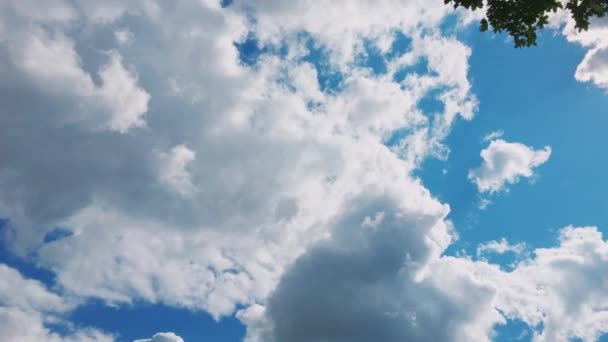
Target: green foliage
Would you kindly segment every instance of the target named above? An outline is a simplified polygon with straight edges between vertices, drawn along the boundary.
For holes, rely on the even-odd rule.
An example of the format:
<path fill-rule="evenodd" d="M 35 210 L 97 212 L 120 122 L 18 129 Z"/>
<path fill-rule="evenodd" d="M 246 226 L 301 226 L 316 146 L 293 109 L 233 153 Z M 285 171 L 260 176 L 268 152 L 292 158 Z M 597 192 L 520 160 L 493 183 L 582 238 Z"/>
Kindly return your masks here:
<path fill-rule="evenodd" d="M 467 9 L 474 10 L 486 7 L 486 17 L 480 21 L 480 31 L 487 31 L 490 27 L 497 33 L 505 31 L 512 36 L 516 47 L 536 45 L 537 30 L 543 28 L 548 22 L 548 16 L 550 12 L 554 12 L 561 8 L 567 9 L 576 23 L 576 27 L 579 31 L 588 29 L 590 17 L 602 17 L 608 14 L 608 0 L 568 0 L 564 7 L 561 0 L 443 0 L 447 4 L 452 4 L 456 8 L 461 6 Z"/>

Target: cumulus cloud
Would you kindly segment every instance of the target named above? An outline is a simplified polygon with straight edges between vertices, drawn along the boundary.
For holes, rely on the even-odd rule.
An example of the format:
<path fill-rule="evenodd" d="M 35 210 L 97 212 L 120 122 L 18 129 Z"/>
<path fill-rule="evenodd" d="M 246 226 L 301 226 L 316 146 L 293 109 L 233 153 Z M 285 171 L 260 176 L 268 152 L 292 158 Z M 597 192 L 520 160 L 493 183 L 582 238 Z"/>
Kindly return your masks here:
<path fill-rule="evenodd" d="M 0 302 L 5 306 L 15 307 L 24 310 L 32 309 L 38 311 L 53 311 L 57 312 L 63 311 L 67 308 L 61 297 L 48 291 L 42 284 L 36 281 L 23 278 L 18 271 L 3 264 L 0 264 L 0 275 L 2 275 L 0 285 L 1 292 L 0 295 Z"/>
<path fill-rule="evenodd" d="M 543 149 L 539 150 L 535 150 L 523 144 L 510 142 L 500 139 L 493 140 L 487 148 L 481 151 L 482 165 L 469 171 L 469 179 L 477 185 L 479 192 L 485 192 L 494 193 L 505 189 L 507 185 L 517 183 L 521 177 L 528 178 L 534 176 L 534 169 L 547 161 L 551 154 L 551 149 L 548 145 Z"/>
<path fill-rule="evenodd" d="M 585 82 L 592 82 L 602 88 L 608 89 L 608 44 L 605 46 L 593 48 L 592 50 L 588 51 L 584 58 L 579 65 L 576 70 L 575 76 L 577 80 Z"/>
<path fill-rule="evenodd" d="M 587 341 L 596 341 L 608 328 L 608 320 L 605 294 L 607 283 L 604 274 L 608 264 L 606 256 L 608 243 L 596 227 L 577 227 L 567 226 L 559 232 L 559 246 L 534 250 L 533 257 L 521 260 L 511 271 L 505 271 L 483 261 L 474 262 L 467 258 L 445 257 L 438 260 L 431 268 L 432 278 L 440 287 L 450 291 L 451 284 L 449 278 L 456 274 L 492 287 L 496 290 L 492 305 L 510 319 L 518 319 L 524 321 L 533 329 L 533 341 L 566 341 L 577 338 Z"/>
<path fill-rule="evenodd" d="M 440 1 L 356 1 L 313 3 L 309 1 L 234 1 L 224 9 L 218 1 L 54 1 L 48 17 L 30 1 L 10 1 L 0 4 L 0 188 L 0 216 L 10 218 L 5 234 L 11 251 L 54 273 L 61 296 L 8 270 L 0 288 L 13 295 L 4 297 L 7 332 L 28 325 L 38 340 L 55 339 L 45 325 L 51 317 L 60 317 L 84 300 L 93 299 L 115 305 L 144 301 L 208 312 L 218 319 L 244 306 L 237 316 L 248 326 L 248 340 L 360 340 L 373 336 L 394 339 L 487 341 L 492 337 L 492 326 L 505 320 L 495 306 L 504 292 L 497 283 L 475 278 L 476 268 L 498 278 L 507 276 L 491 264 L 441 256 L 454 237 L 446 205 L 441 204 L 413 175 L 426 157 L 448 155 L 443 142 L 456 119 L 471 120 L 478 105 L 468 79 L 469 47 L 438 28 L 452 10 Z M 524 176 L 549 157 L 550 149 L 537 151 L 498 139 L 491 144 L 478 175 L 501 180 L 486 186 L 491 190 Z M 360 62 L 367 43 L 376 46 L 387 69 L 376 74 Z M 66 340 L 111 338 L 96 330 L 79 329 L 60 337 Z M 387 52 L 399 33 L 411 39 L 409 46 L 389 59 Z M 444 105 L 435 114 L 423 113 L 419 102 L 430 97 Z M 44 241 L 44 236 L 55 227 L 65 227 L 74 233 L 59 240 Z M 252 40 L 260 50 L 245 59 L 237 47 Z M 159 333 L 147 341 L 182 340 L 171 333 Z M 324 88 L 323 78 L 338 79 L 335 89 Z M 514 308 L 502 306 L 511 315 L 525 316 Z M 459 16 L 456 26 L 468 22 Z M 457 266 L 437 271 L 450 263 Z"/>
<path fill-rule="evenodd" d="M 576 29 L 574 20 L 564 11 L 560 11 L 552 16 L 550 24 L 556 29 L 561 29 L 561 33 L 565 36 L 567 40 L 580 45 L 588 50 L 583 59 L 577 67 L 575 74 L 576 80 L 583 82 L 590 82 L 600 88 L 608 90 L 608 18 L 592 18 L 590 22 L 589 30 L 585 31 L 580 31 Z"/>
<path fill-rule="evenodd" d="M 123 66 L 122 57 L 116 50 L 111 50 L 101 56 L 106 62 L 100 65 L 97 72 L 98 82 L 82 66 L 81 58 L 75 49 L 75 41 L 62 33 L 52 34 L 39 29 L 22 32 L 18 31 L 4 42 L 3 47 L 9 55 L 10 61 L 6 61 L 3 73 L 5 77 L 23 77 L 26 84 L 12 85 L 8 90 L 23 91 L 37 91 L 40 101 L 56 106 L 57 102 L 66 104 L 61 112 L 49 114 L 60 124 L 80 123 L 95 129 L 107 129 L 124 133 L 132 128 L 143 126 L 145 122 L 142 118 L 148 108 L 149 94 L 138 86 L 136 74 Z"/>
<path fill-rule="evenodd" d="M 231 313 L 238 304 L 246 305 L 265 297 L 275 285 L 284 267 L 327 232 L 327 222 L 342 210 L 345 201 L 361 192 L 360 187 L 409 189 L 409 175 L 427 155 L 441 149 L 441 140 L 459 114 L 470 119 L 475 103 L 466 74 L 470 49 L 452 37 L 445 37 L 434 27 L 448 11 L 439 0 L 432 5 L 437 11 L 428 11 L 428 3 L 393 2 L 380 6 L 361 0 L 349 9 L 359 20 L 346 20 L 339 4 L 316 6 L 305 3 L 265 2 L 251 8 L 236 1 L 226 9 L 213 2 L 203 3 L 184 1 L 147 7 L 140 1 L 99 3 L 71 1 L 75 15 L 51 27 L 32 17 L 14 16 L 11 38 L 1 42 L 8 58 L 3 62 L 12 79 L 23 79 L 22 83 L 3 85 L 15 99 L 31 95 L 39 100 L 26 103 L 5 100 L 0 119 L 7 132 L 21 133 L 1 135 L 2 148 L 0 210 L 10 219 L 11 247 L 20 255 L 36 251 L 38 265 L 52 269 L 62 287 L 74 296 L 98 298 L 113 303 L 128 303 L 138 299 L 206 310 L 217 317 Z M 394 60 L 385 75 L 370 74 L 367 67 L 352 64 L 364 37 L 394 39 L 396 30 L 412 36 L 414 45 L 407 58 Z M 253 36 L 270 51 L 285 43 L 288 54 L 266 53 L 252 67 L 242 64 L 235 44 Z M 416 106 L 433 89 L 447 109 L 430 121 Z M 340 92 L 324 92 L 318 81 L 326 67 L 342 76 Z M 402 82 L 395 82 L 393 73 L 428 59 L 429 73 L 412 73 Z M 57 241 L 42 243 L 47 230 L 57 226 L 68 227 L 75 234 Z M 383 143 L 399 128 L 412 131 L 390 150 Z M 137 37 L 126 47 L 114 38 L 116 30 L 127 30 Z M 65 28 L 74 19 L 87 22 L 86 33 Z M 338 22 L 343 32 L 343 41 L 323 28 Z M 416 203 L 427 196 L 427 190 L 417 187 L 408 200 Z M 293 9 L 302 9 L 298 21 L 286 20 Z M 318 49 L 324 52 L 319 61 L 304 58 Z M 154 6 L 163 10 L 163 20 L 156 16 Z M 84 279 L 79 276 L 85 270 L 96 270 Z M 318 17 L 321 10 L 332 17 Z M 416 29 L 427 26 L 428 33 Z"/>
<path fill-rule="evenodd" d="M 124 134 L 131 128 L 144 126 L 145 122 L 142 117 L 147 111 L 150 97 L 148 93 L 138 87 L 136 75 L 130 72 L 123 66 L 121 56 L 115 52 L 110 52 L 110 62 L 100 68 L 99 75 L 102 82 L 102 86 L 99 93 L 111 115 L 109 121 L 105 123 L 106 127 Z"/>
<path fill-rule="evenodd" d="M 152 338 L 135 340 L 134 342 L 184 342 L 184 340 L 173 332 L 160 332 L 153 335 Z"/>
<path fill-rule="evenodd" d="M 608 328 L 605 269 L 608 265 L 607 252 L 608 243 L 595 227 L 564 227 L 559 234 L 559 243 L 556 247 L 538 248 L 507 271 L 485 261 L 475 261 L 465 256 L 454 257 L 425 255 L 427 267 L 420 269 L 414 251 L 426 250 L 419 243 L 415 249 L 409 248 L 407 243 L 397 245 L 403 246 L 398 252 L 390 247 L 392 243 L 379 237 L 386 234 L 391 238 L 400 235 L 388 232 L 395 228 L 407 235 L 407 225 L 390 228 L 390 221 L 378 226 L 379 230 L 357 229 L 355 241 L 341 241 L 340 234 L 313 247 L 287 271 L 266 306 L 255 305 L 238 313 L 238 317 L 249 327 L 247 341 L 295 340 L 364 341 L 379 337 L 430 340 L 441 338 L 445 340 L 490 341 L 495 336 L 491 329 L 493 324 L 505 324 L 507 319 L 524 321 L 531 328 L 533 341 L 566 341 L 579 338 L 585 341 L 596 341 Z M 348 229 L 356 229 L 360 217 L 356 217 Z M 498 252 L 507 251 L 498 244 L 491 248 Z M 382 258 L 383 263 L 374 263 L 375 258 Z M 392 262 L 399 266 L 391 271 Z M 367 262 L 358 262 L 360 257 Z"/>
<path fill-rule="evenodd" d="M 4 341 L 12 341 L 35 342 L 42 341 L 57 342 L 61 341 L 80 342 L 110 342 L 114 340 L 112 336 L 92 328 L 75 328 L 63 319 L 62 315 L 74 307 L 76 303 L 71 303 L 58 295 L 47 290 L 45 286 L 37 281 L 24 278 L 18 271 L 0 263 L 0 339 Z M 62 334 L 47 327 L 52 324 L 61 328 Z"/>
<path fill-rule="evenodd" d="M 590 49 L 589 50 L 577 68 L 575 75 L 576 79 L 581 81 L 592 82 L 600 88 L 608 89 L 608 55 L 607 51 L 608 47 L 608 18 L 594 18 L 591 22 L 589 31 L 578 32 L 575 28 L 572 19 L 567 20 L 563 29 L 563 33 L 569 41 L 577 43 Z"/>
<path fill-rule="evenodd" d="M 456 281 L 450 284 L 471 296 L 465 301 L 440 290 L 418 276 L 431 260 L 435 260 L 450 241 L 448 228 L 443 220 L 446 210 L 440 207 L 417 207 L 400 200 L 397 193 L 389 192 L 379 197 L 362 196 L 349 203 L 348 210 L 334 221 L 331 237 L 312 247 L 288 269 L 269 299 L 260 323 L 260 312 L 243 312 L 242 317 L 251 326 L 249 340 L 256 341 L 368 341 L 377 339 L 391 341 L 403 340 L 428 341 L 488 341 L 491 334 L 492 325 L 502 319 L 498 312 L 491 309 L 493 289 L 467 281 Z"/>
<path fill-rule="evenodd" d="M 532 326 L 538 326 L 542 321 L 543 329 L 537 332 L 537 341 L 556 341 L 567 340 L 576 336 L 586 341 L 596 341 L 602 333 L 608 331 L 608 314 L 606 310 L 608 299 L 605 294 L 608 289 L 608 282 L 605 276 L 608 266 L 608 243 L 603 238 L 602 234 L 594 227 L 574 227 L 570 226 L 561 230 L 559 237 L 560 246 L 552 248 L 540 248 L 535 251 L 536 256 L 530 263 L 523 263 L 512 274 L 514 286 L 525 286 L 527 291 L 520 297 L 523 305 L 508 304 L 506 299 L 504 304 L 505 312 L 509 315 L 522 318 Z"/>

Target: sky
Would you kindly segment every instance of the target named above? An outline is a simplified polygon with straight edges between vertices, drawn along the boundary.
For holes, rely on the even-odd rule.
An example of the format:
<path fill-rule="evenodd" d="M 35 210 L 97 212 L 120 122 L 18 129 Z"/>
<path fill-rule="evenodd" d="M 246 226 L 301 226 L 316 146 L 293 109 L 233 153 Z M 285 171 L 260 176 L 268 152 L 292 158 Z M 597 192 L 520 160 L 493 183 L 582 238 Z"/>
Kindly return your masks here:
<path fill-rule="evenodd" d="M 142 342 L 260 341 L 608 341 L 608 242 L 603 235 L 608 226 L 608 185 L 605 180 L 608 115 L 608 19 L 595 19 L 587 32 L 577 32 L 566 13 L 554 13 L 534 48 L 515 49 L 506 35 L 477 31 L 482 12 L 455 11 L 440 0 L 259 1 L 70 0 L 8 0 L 0 3 L 0 341 Z"/>

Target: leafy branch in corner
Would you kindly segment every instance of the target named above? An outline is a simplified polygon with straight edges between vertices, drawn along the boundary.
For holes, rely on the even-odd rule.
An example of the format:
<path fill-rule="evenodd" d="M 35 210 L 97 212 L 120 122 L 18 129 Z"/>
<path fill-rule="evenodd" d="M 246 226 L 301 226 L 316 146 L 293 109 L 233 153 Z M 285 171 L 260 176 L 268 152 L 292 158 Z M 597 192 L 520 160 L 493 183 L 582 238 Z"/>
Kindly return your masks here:
<path fill-rule="evenodd" d="M 463 7 L 470 10 L 480 9 L 486 6 L 486 16 L 480 21 L 480 31 L 486 31 L 491 27 L 495 33 L 506 32 L 514 38 L 515 47 L 532 46 L 537 44 L 537 31 L 545 26 L 548 22 L 550 13 L 562 9 L 568 10 L 575 22 L 575 26 L 579 31 L 588 30 L 591 17 L 605 17 L 608 13 L 608 0 L 568 0 L 565 6 L 561 0 L 485 0 L 460 0 L 444 0 L 444 4 L 452 4 L 454 8 Z"/>

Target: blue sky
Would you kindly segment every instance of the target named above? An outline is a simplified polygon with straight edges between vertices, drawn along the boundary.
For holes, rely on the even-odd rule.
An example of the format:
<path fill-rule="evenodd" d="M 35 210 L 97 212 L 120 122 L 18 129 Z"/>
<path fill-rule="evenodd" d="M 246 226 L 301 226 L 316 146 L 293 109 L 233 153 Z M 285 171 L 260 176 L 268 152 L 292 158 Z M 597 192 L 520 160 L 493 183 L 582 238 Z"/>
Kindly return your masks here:
<path fill-rule="evenodd" d="M 548 246 L 554 242 L 553 230 L 565 224 L 607 226 L 607 201 L 603 195 L 602 166 L 608 163 L 607 157 L 591 146 L 602 146 L 607 140 L 602 128 L 608 121 L 602 110 L 608 103 L 604 91 L 570 78 L 585 51 L 567 43 L 562 37 L 553 37 L 546 31 L 538 48 L 513 50 L 499 38 L 473 33 L 469 38 L 474 50 L 471 60 L 471 74 L 474 90 L 480 101 L 479 115 L 472 121 L 457 124 L 447 141 L 450 146 L 465 146 L 465 148 L 454 148 L 446 164 L 431 161 L 421 175 L 430 189 L 451 204 L 454 222 L 461 227 L 471 226 L 471 235 L 465 229 L 463 240 L 473 239 L 471 243 L 505 237 L 537 246 Z M 554 150 L 549 163 L 543 166 L 535 183 L 522 182 L 513 186 L 511 192 L 496 196 L 492 205 L 483 211 L 475 210 L 475 187 L 466 181 L 466 172 L 479 161 L 479 152 L 487 143 L 482 140 L 487 133 L 502 130 L 506 139 L 523 142 L 536 147 L 550 145 Z M 439 168 L 446 168 L 449 172 L 443 176 Z"/>
<path fill-rule="evenodd" d="M 606 340 L 608 323 L 605 318 L 608 244 L 601 235 L 608 226 L 608 186 L 605 181 L 608 109 L 605 22 L 599 20 L 588 33 L 574 34 L 566 17 L 556 17 L 553 27 L 542 32 L 538 47 L 515 49 L 506 36 L 478 32 L 476 19 L 465 25 L 440 1 L 424 5 L 354 2 L 350 6 L 294 4 L 202 1 L 202 3 L 141 1 L 108 6 L 58 1 L 43 9 L 13 1 L 0 7 L 0 88 L 0 123 L 4 138 L 0 138 L 0 265 L 0 338 L 23 341 L 322 341 L 389 340 L 520 341 Z"/>
<path fill-rule="evenodd" d="M 608 119 L 604 114 L 608 101 L 604 91 L 580 82 L 569 76 L 573 74 L 585 51 L 568 43 L 563 37 L 544 32 L 538 47 L 527 49 L 513 49 L 499 37 L 470 31 L 466 37 L 473 49 L 470 74 L 473 81 L 473 88 L 480 101 L 478 116 L 470 122 L 459 122 L 446 141 L 449 146 L 456 146 L 446 162 L 430 160 L 419 175 L 432 192 L 451 205 L 451 218 L 460 230 L 461 239 L 451 247 L 455 250 L 464 249 L 472 254 L 479 243 L 504 237 L 514 242 L 524 242 L 534 248 L 553 246 L 556 242 L 555 231 L 566 223 L 578 226 L 597 225 L 602 232 L 608 224 L 608 201 L 605 197 L 606 186 L 603 177 L 604 165 L 608 165 L 608 157 L 592 146 L 604 146 L 608 141 L 604 132 Z M 504 131 L 504 137 L 509 140 L 521 141 L 536 147 L 550 145 L 553 151 L 550 161 L 539 170 L 538 177 L 533 184 L 523 181 L 512 186 L 509 192 L 492 196 L 492 203 L 484 210 L 479 210 L 476 188 L 466 178 L 468 170 L 479 163 L 479 151 L 488 143 L 482 140 L 486 134 L 499 130 Z M 506 341 L 520 334 L 509 331 L 504 336 Z M 514 331 L 527 328 L 518 324 Z"/>

